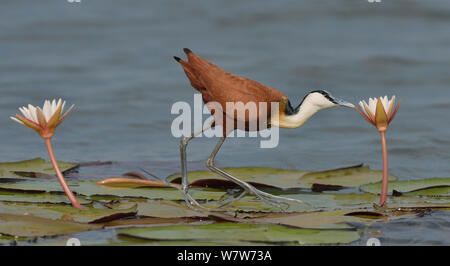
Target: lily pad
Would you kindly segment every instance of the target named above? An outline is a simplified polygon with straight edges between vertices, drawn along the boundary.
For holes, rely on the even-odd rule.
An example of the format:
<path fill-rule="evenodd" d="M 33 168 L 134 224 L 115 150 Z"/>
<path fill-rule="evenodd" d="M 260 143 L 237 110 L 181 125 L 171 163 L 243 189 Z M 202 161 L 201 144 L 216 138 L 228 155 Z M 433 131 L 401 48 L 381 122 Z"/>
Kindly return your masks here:
<path fill-rule="evenodd" d="M 315 184 L 334 186 L 351 187 L 358 187 L 361 185 L 381 181 L 382 175 L 381 171 L 372 170 L 367 166 L 359 165 L 355 166 L 324 171 L 312 171 L 290 170 L 272 168 L 254 167 L 223 168 L 223 170 L 242 180 L 250 183 L 257 187 L 261 187 L 280 188 L 284 189 L 291 188 L 310 188 Z M 203 170 L 199 171 L 189 172 L 188 175 L 191 186 L 224 187 L 236 187 L 237 185 L 210 171 Z M 175 174 L 167 177 L 167 181 L 173 183 L 180 183 L 180 174 Z M 390 180 L 397 179 L 391 175 Z"/>
<path fill-rule="evenodd" d="M 178 189 L 172 188 L 155 188 L 141 187 L 137 188 L 113 187 L 102 186 L 93 181 L 87 181 L 81 180 L 77 182 L 72 180 L 66 180 L 69 186 L 73 192 L 79 195 L 98 199 L 102 198 L 106 199 L 135 198 L 160 199 L 173 200 L 184 200 L 184 196 Z M 13 189 L 20 193 L 25 193 L 28 191 L 43 191 L 48 193 L 63 192 L 62 188 L 57 180 L 26 180 L 21 182 L 0 184 L 0 189 Z M 223 191 L 211 190 L 190 190 L 190 192 L 197 200 L 207 200 L 218 199 L 223 195 Z"/>
<path fill-rule="evenodd" d="M 67 197 L 64 193 L 46 193 L 45 191 L 31 190 L 4 189 L 0 189 L 0 201 L 9 202 L 17 202 L 40 203 L 62 203 L 71 204 Z M 91 202 L 90 200 L 86 200 L 84 196 L 76 195 L 77 200 L 83 205 Z"/>
<path fill-rule="evenodd" d="M 305 204 L 295 203 L 289 203 L 286 212 L 299 212 L 322 211 L 345 210 L 372 209 L 374 203 L 378 203 L 379 199 L 379 195 L 368 193 L 361 194 L 357 193 L 342 194 L 336 193 L 297 193 L 299 194 L 283 195 L 289 198 L 302 200 Z M 444 208 L 450 206 L 450 200 L 445 198 L 423 198 L 411 196 L 402 196 L 400 197 L 388 197 L 387 205 L 391 208 L 404 208 L 408 207 L 425 208 Z M 255 211 L 268 213 L 273 212 L 280 212 L 279 208 L 270 205 L 253 196 L 246 196 L 224 208 L 228 211 L 245 211 L 250 212 Z M 216 207 L 217 203 L 212 201 L 205 205 L 207 207 Z"/>
<path fill-rule="evenodd" d="M 168 185 L 163 182 L 159 181 L 147 180 L 134 178 L 118 177 L 112 177 L 114 178 L 110 178 L 97 182 L 98 186 L 99 185 L 110 187 L 134 188 L 145 187 L 154 187 L 165 188 L 169 187 Z"/>
<path fill-rule="evenodd" d="M 382 171 L 372 170 L 368 166 L 358 165 L 359 166 L 349 167 L 338 169 L 314 172 L 308 173 L 302 176 L 301 180 L 310 184 L 322 184 L 338 186 L 349 187 L 358 187 L 364 184 L 374 183 L 382 180 Z M 392 175 L 389 175 L 389 180 L 392 181 L 396 180 L 396 177 Z"/>
<path fill-rule="evenodd" d="M 392 194 L 393 190 L 403 193 L 407 195 L 429 195 L 446 196 L 450 196 L 450 178 L 427 178 L 429 179 L 413 180 L 406 180 L 393 182 L 389 182 L 388 187 L 388 193 Z M 361 190 L 369 193 L 378 194 L 382 191 L 381 190 L 382 182 L 372 184 L 368 184 L 360 187 Z"/>
<path fill-rule="evenodd" d="M 173 241 L 165 241 L 142 239 L 138 237 L 130 236 L 123 236 L 113 237 L 109 234 L 104 235 L 100 234 L 95 234 L 95 239 L 91 236 L 83 236 L 83 233 L 77 235 L 83 246 L 99 246 L 97 245 L 106 246 L 239 246 L 237 245 L 246 246 L 255 246 L 255 242 L 221 240 L 213 241 L 194 241 L 190 240 L 180 241 L 175 240 Z M 41 246 L 65 246 L 69 236 L 64 236 L 39 241 L 35 244 Z M 258 243 L 258 246 L 263 246 L 274 245 L 273 243 Z"/>
<path fill-rule="evenodd" d="M 289 213 L 272 213 L 262 214 L 258 217 L 246 218 L 240 218 L 215 214 L 213 215 L 225 221 L 244 223 L 267 224 L 275 224 L 301 228 L 316 229 L 349 229 L 354 228 L 347 223 L 369 223 L 378 220 L 388 221 L 388 220 L 408 217 L 412 217 L 419 212 L 413 210 L 403 211 L 393 210 L 387 209 L 383 211 L 369 211 L 365 209 L 358 210 L 346 210 L 305 212 Z"/>
<path fill-rule="evenodd" d="M 55 175 L 55 173 L 52 164 L 48 162 L 41 158 L 36 158 L 34 159 L 15 162 L 6 162 L 0 163 L 0 177 L 20 177 L 24 176 L 29 177 L 33 174 L 38 173 L 49 175 Z M 58 167 L 59 165 L 61 171 L 64 172 L 71 170 L 77 167 L 78 165 L 73 163 L 67 162 L 58 162 Z"/>
<path fill-rule="evenodd" d="M 159 226 L 163 225 L 167 225 L 190 224 L 198 224 L 199 220 L 195 218 L 168 218 L 150 217 L 145 218 L 127 219 L 116 220 L 104 224 L 105 228 L 112 227 L 127 227 L 144 226 L 148 226 L 152 225 L 154 226 L 159 225 Z"/>
<path fill-rule="evenodd" d="M 118 229 L 119 236 L 123 236 L 136 237 L 141 239 L 167 241 L 168 240 L 185 241 L 189 240 L 204 241 L 242 241 L 260 243 L 293 244 L 306 245 L 331 244 L 339 244 L 350 243 L 359 239 L 359 233 L 353 230 L 326 230 L 304 229 L 292 228 L 279 225 L 265 225 L 247 224 L 225 223 L 214 223 L 216 224 L 198 225 L 183 225 L 152 227 Z"/>
<path fill-rule="evenodd" d="M 220 215 L 215 215 L 226 221 L 235 222 L 240 222 L 260 224 L 274 224 L 283 225 L 301 228 L 316 229 L 351 229 L 352 227 L 345 223 L 348 219 L 344 216 L 351 211 L 340 210 L 342 211 L 318 212 L 289 213 L 270 213 L 253 218 L 238 218 Z"/>
<path fill-rule="evenodd" d="M 68 234 L 72 234 L 84 231 L 100 229 L 102 225 L 90 224 L 85 224 L 73 222 L 49 219 L 27 215 L 5 214 L 0 214 L 0 233 L 4 235 L 26 237 L 47 236 L 51 236 Z"/>
<path fill-rule="evenodd" d="M 32 215 L 36 217 L 48 218 L 56 220 L 60 219 L 67 221 L 72 221 L 88 223 L 97 223 L 106 222 L 125 217 L 133 216 L 137 213 L 137 208 L 136 204 L 128 209 L 119 209 L 97 208 L 90 206 L 84 206 L 84 210 L 80 210 L 67 204 L 60 204 L 38 203 L 37 204 L 8 202 L 2 202 L 0 205 L 0 213 L 28 215 Z"/>
<path fill-rule="evenodd" d="M 195 211 L 186 206 L 184 201 L 180 203 L 172 201 L 162 200 L 147 200 L 143 201 L 136 202 L 132 201 L 121 201 L 111 206 L 113 209 L 126 207 L 127 208 L 131 205 L 137 205 L 138 215 L 144 217 L 172 218 L 177 218 L 196 217 L 198 218 L 203 217 L 207 217 L 209 213 L 199 210 Z"/>
<path fill-rule="evenodd" d="M 4 236 L 0 235 L 0 245 L 10 245 L 15 242 L 15 238 L 10 236 Z"/>

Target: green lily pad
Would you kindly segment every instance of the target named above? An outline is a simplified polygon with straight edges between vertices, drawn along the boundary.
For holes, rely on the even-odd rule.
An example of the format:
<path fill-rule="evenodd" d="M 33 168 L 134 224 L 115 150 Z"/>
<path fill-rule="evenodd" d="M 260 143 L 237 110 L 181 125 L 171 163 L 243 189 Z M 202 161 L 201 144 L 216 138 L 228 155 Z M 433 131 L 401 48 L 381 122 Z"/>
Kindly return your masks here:
<path fill-rule="evenodd" d="M 28 237 L 49 236 L 71 234 L 89 230 L 97 230 L 101 228 L 101 225 L 91 224 L 85 224 L 73 222 L 49 219 L 27 215 L 5 214 L 0 214 L 0 234 L 12 236 Z"/>
<path fill-rule="evenodd" d="M 300 194 L 282 195 L 289 198 L 301 200 L 305 204 L 295 203 L 290 203 L 285 210 L 288 212 L 301 212 L 322 211 L 345 210 L 372 209 L 374 203 L 378 204 L 379 200 L 379 195 L 368 193 L 361 194 L 353 193 L 346 194 L 332 193 L 298 193 Z M 404 208 L 408 207 L 421 208 L 444 208 L 450 206 L 450 200 L 446 198 L 423 198 L 411 196 L 402 196 L 400 197 L 388 197 L 387 205 L 391 208 Z M 226 210 L 230 212 L 235 211 L 241 211 L 252 212 L 256 211 L 264 213 L 279 212 L 279 208 L 270 205 L 253 196 L 246 196 L 224 208 Z M 212 208 L 217 206 L 217 202 L 212 201 L 204 206 Z"/>
<path fill-rule="evenodd" d="M 393 182 L 389 182 L 388 187 L 388 194 L 392 194 L 393 190 L 403 193 L 407 195 L 417 195 L 415 196 L 423 195 L 450 196 L 450 178 L 427 178 L 429 179 L 413 180 L 406 180 Z M 382 182 L 372 184 L 368 184 L 360 187 L 361 190 L 369 193 L 378 194 L 381 192 Z"/>
<path fill-rule="evenodd" d="M 449 197 L 450 195 L 450 186 L 438 186 L 436 187 L 430 187 L 411 191 L 404 193 L 405 195 L 414 196 L 426 196 L 445 197 Z"/>
<path fill-rule="evenodd" d="M 301 228 L 316 229 L 350 229 L 354 228 L 348 224 L 349 222 L 356 223 L 369 223 L 380 219 L 384 221 L 408 217 L 414 217 L 419 212 L 412 210 L 406 211 L 402 211 L 387 209 L 383 211 L 379 211 L 363 209 L 358 209 L 354 210 L 317 211 L 309 212 L 285 213 L 268 213 L 249 218 L 249 217 L 242 218 L 216 214 L 212 214 L 224 221 L 243 223 L 266 224 L 275 224 Z"/>
<path fill-rule="evenodd" d="M 204 241 L 241 241 L 261 243 L 292 244 L 308 245 L 329 244 L 339 244 L 350 243 L 359 239 L 359 233 L 353 230 L 326 230 L 304 229 L 292 228 L 279 225 L 265 225 L 247 224 L 225 223 L 215 223 L 217 224 L 197 225 L 183 225 L 152 227 L 118 229 L 119 236 L 123 236 L 136 237 L 142 239 L 166 241 L 168 240 L 185 241 L 189 240 Z"/>
<path fill-rule="evenodd" d="M 124 198 L 138 198 L 155 199 L 178 200 L 184 200 L 184 196 L 178 189 L 172 188 L 149 188 L 145 187 L 139 188 L 132 188 L 112 187 L 102 186 L 93 181 L 87 181 L 81 180 L 77 182 L 72 180 L 66 180 L 69 186 L 73 192 L 81 196 L 91 197 L 91 199 L 108 199 L 108 200 Z M 3 189 L 9 190 L 13 189 L 20 193 L 25 193 L 28 191 L 42 192 L 43 191 L 48 193 L 63 192 L 61 186 L 57 180 L 25 180 L 21 182 L 9 183 L 0 184 L 0 190 Z M 219 199 L 224 193 L 223 191 L 211 190 L 190 190 L 190 192 L 197 200 L 208 200 Z"/>
<path fill-rule="evenodd" d="M 5 202 L 0 202 L 0 213 L 17 214 L 25 215 L 25 214 L 37 217 L 47 218 L 56 220 L 61 219 L 87 223 L 95 223 L 106 222 L 121 218 L 135 215 L 137 211 L 137 206 L 135 205 L 127 209 L 119 209 L 97 208 L 90 206 L 84 206 L 82 211 L 67 204 L 65 204 L 34 203 L 34 204 L 27 203 Z"/>
<path fill-rule="evenodd" d="M 301 228 L 316 229 L 349 229 L 354 228 L 345 223 L 348 219 L 344 216 L 351 211 L 339 210 L 341 211 L 317 212 L 287 213 L 270 213 L 259 216 L 261 217 L 249 218 L 238 218 L 229 216 L 215 215 L 226 221 L 233 222 L 263 224 L 275 224 Z"/>
<path fill-rule="evenodd" d="M 111 208 L 127 208 L 131 205 L 137 205 L 138 215 L 144 217 L 172 218 L 198 217 L 207 217 L 209 213 L 199 210 L 192 210 L 191 208 L 187 207 L 184 201 L 180 202 L 169 201 L 165 200 L 146 200 L 144 201 L 135 202 L 133 201 L 121 201 L 112 205 Z"/>
<path fill-rule="evenodd" d="M 16 162 L 6 162 L 0 163 L 0 177 L 14 177 L 29 176 L 34 173 L 38 173 L 50 175 L 55 175 L 55 173 L 52 164 L 48 162 L 41 158 L 34 158 L 36 159 L 27 160 Z M 67 162 L 58 162 L 58 167 L 59 165 L 61 171 L 64 172 L 75 168 L 79 165 L 73 163 Z"/>
<path fill-rule="evenodd" d="M 190 217 L 182 218 L 167 218 L 151 217 L 146 218 L 126 219 L 117 220 L 109 222 L 104 224 L 105 228 L 114 227 L 128 227 L 158 225 L 168 225 L 189 224 L 197 224 L 201 222 L 196 218 L 188 218 Z"/>
<path fill-rule="evenodd" d="M 320 171 L 308 173 L 302 176 L 301 180 L 310 184 L 322 184 L 338 186 L 349 187 L 358 187 L 364 184 L 374 183 L 382 180 L 382 171 L 372 170 L 367 166 L 361 166 L 350 167 L 332 170 Z M 389 175 L 389 180 L 392 181 L 396 180 L 396 177 L 392 175 Z"/>
<path fill-rule="evenodd" d="M 312 171 L 290 170 L 272 168 L 254 167 L 223 168 L 223 170 L 242 180 L 250 183 L 257 187 L 288 188 L 310 188 L 315 184 L 349 187 L 359 187 L 360 185 L 377 182 L 382 180 L 382 171 L 371 170 L 368 166 L 359 165 L 350 167 L 323 171 Z M 216 174 L 210 171 L 203 170 L 201 171 L 189 172 L 188 175 L 191 186 L 224 187 L 235 187 L 235 184 Z M 167 182 L 180 183 L 180 174 L 175 174 L 167 177 Z M 390 180 L 397 179 L 391 175 Z"/>
<path fill-rule="evenodd" d="M 85 237 L 78 235 L 77 236 L 83 246 L 99 246 L 97 245 L 106 246 L 239 246 L 237 245 L 246 246 L 255 246 L 255 242 L 221 240 L 213 241 L 196 241 L 190 240 L 180 241 L 176 240 L 172 241 L 164 241 L 143 239 L 136 237 L 128 236 L 124 236 L 112 237 L 108 234 L 105 236 L 96 234 L 96 238 L 89 237 Z M 38 241 L 35 245 L 42 246 L 65 246 L 70 236 L 64 236 L 60 237 Z M 258 246 L 264 246 L 275 245 L 270 243 L 258 243 Z M 5 241 L 6 244 L 9 243 Z"/>
<path fill-rule="evenodd" d="M 0 201 L 7 202 L 17 202 L 40 203 L 62 203 L 71 204 L 67 197 L 64 193 L 47 193 L 43 191 L 32 191 L 9 189 L 0 189 Z M 89 203 L 92 201 L 86 200 L 83 196 L 75 195 L 80 204 L 84 205 Z"/>
<path fill-rule="evenodd" d="M 0 246 L 3 245 L 12 245 L 10 244 L 14 242 L 14 238 L 9 236 L 1 236 L 0 234 Z"/>

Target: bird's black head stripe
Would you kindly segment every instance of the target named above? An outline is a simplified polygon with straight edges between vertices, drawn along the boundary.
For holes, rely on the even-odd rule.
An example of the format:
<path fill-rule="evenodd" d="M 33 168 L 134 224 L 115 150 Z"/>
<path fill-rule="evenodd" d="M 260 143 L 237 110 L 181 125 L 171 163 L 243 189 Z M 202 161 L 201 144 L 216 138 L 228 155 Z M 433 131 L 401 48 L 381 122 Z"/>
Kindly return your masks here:
<path fill-rule="evenodd" d="M 312 93 L 319 93 L 323 95 L 325 97 L 331 102 L 335 104 L 338 104 L 334 98 L 332 98 L 328 92 L 324 90 L 314 90 L 307 94 L 296 108 L 293 108 L 289 100 L 288 101 L 287 105 L 286 103 L 285 114 L 287 115 L 291 115 L 296 114 L 299 110 L 300 107 L 306 98 L 306 97 Z"/>
<path fill-rule="evenodd" d="M 289 116 L 290 115 L 291 115 L 295 114 L 298 110 L 297 109 L 299 108 L 295 108 L 295 110 L 292 106 L 290 101 L 288 99 L 288 101 L 285 108 L 285 114 Z"/>
<path fill-rule="evenodd" d="M 323 95 L 325 97 L 330 101 L 335 104 L 339 104 L 334 100 L 336 99 L 332 98 L 328 92 L 323 90 L 316 90 L 309 93 L 319 93 Z"/>

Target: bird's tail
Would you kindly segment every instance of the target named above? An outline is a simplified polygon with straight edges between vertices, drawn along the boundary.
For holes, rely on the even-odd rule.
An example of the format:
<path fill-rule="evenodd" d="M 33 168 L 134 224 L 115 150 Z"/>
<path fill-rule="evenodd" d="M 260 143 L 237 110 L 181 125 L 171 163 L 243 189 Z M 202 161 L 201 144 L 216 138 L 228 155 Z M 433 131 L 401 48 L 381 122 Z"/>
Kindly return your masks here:
<path fill-rule="evenodd" d="M 195 72 L 194 68 L 190 66 L 189 62 L 189 58 L 190 54 L 194 55 L 193 54 L 191 50 L 187 48 L 183 48 L 184 51 L 188 57 L 188 61 L 185 61 L 180 58 L 174 55 L 174 59 L 182 66 L 184 71 L 186 75 L 190 81 L 192 87 L 199 91 L 203 90 L 205 88 L 204 87 L 199 79 L 195 73 Z"/>

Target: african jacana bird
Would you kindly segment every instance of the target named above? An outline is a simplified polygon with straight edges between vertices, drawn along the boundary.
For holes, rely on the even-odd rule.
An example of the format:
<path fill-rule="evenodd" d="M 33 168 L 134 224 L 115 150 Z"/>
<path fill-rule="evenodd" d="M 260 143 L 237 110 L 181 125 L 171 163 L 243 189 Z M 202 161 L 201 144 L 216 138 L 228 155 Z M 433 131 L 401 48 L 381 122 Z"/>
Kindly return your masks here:
<path fill-rule="evenodd" d="M 193 132 L 190 136 L 182 138 L 180 146 L 181 160 L 182 189 L 187 205 L 193 208 L 192 203 L 204 209 L 188 192 L 188 183 L 186 157 L 186 146 L 191 139 L 212 127 L 222 126 L 223 134 L 206 162 L 206 166 L 212 171 L 239 185 L 244 191 L 239 198 L 247 192 L 256 196 L 268 203 L 280 207 L 280 200 L 284 200 L 302 202 L 296 200 L 273 195 L 259 190 L 250 184 L 235 177 L 215 166 L 214 161 L 216 155 L 229 133 L 237 129 L 237 119 L 235 114 L 228 114 L 226 108 L 226 102 L 241 102 L 245 104 L 254 101 L 259 107 L 259 103 L 267 103 L 267 117 L 263 117 L 267 122 L 267 128 L 274 126 L 282 128 L 299 128 L 318 111 L 337 106 L 355 107 L 353 104 L 335 98 L 324 90 L 316 90 L 308 93 L 297 107 L 293 108 L 286 95 L 279 91 L 252 80 L 228 73 L 217 66 L 198 56 L 188 49 L 184 48 L 188 60 L 186 61 L 174 56 L 175 60 L 180 63 L 193 88 L 200 92 L 203 100 L 206 105 L 210 102 L 219 103 L 224 111 L 216 112 L 210 109 L 211 113 L 214 117 L 214 122 L 198 132 Z M 249 124 L 261 119 L 259 111 L 257 117 L 245 115 L 245 131 L 250 131 Z M 269 110 L 273 102 L 279 103 L 279 110 Z M 257 131 L 264 128 L 256 128 Z M 231 115 L 233 120 L 228 119 Z"/>

